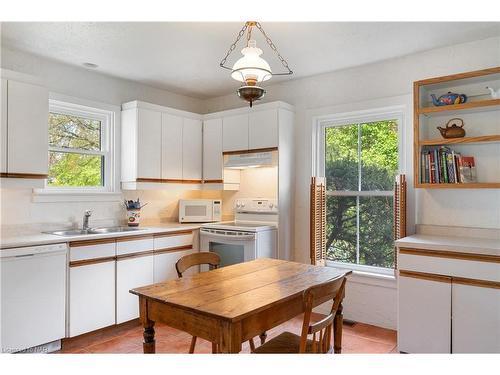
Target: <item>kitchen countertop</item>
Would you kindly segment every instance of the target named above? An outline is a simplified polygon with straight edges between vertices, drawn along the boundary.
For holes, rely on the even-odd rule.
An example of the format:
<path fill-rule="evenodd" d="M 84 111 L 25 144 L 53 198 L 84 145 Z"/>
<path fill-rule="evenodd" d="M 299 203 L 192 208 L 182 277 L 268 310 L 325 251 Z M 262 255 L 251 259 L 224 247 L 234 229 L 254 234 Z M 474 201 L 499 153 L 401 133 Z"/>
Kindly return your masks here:
<path fill-rule="evenodd" d="M 403 238 L 396 241 L 396 245 L 401 248 L 407 248 L 424 249 L 444 251 L 469 253 L 474 254 L 480 254 L 500 256 L 500 239 L 488 238 L 449 236 L 422 234 L 415 234 Z"/>
<path fill-rule="evenodd" d="M 124 237 L 138 235 L 164 233 L 180 230 L 199 229 L 202 224 L 190 224 L 166 223 L 164 224 L 157 224 L 153 226 L 146 226 L 140 230 L 128 232 L 109 233 L 101 234 L 93 234 L 69 236 L 60 236 L 38 232 L 2 236 L 0 240 L 0 249 L 41 245 L 59 243 L 65 243 L 73 241 L 77 241 L 94 239 L 111 238 Z"/>

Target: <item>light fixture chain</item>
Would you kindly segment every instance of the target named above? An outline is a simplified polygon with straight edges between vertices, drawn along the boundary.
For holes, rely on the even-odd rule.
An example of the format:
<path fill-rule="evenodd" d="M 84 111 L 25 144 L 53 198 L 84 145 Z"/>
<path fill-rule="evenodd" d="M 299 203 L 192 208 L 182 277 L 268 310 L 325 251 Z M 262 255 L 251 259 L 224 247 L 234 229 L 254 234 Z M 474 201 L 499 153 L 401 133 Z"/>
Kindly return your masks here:
<path fill-rule="evenodd" d="M 293 74 L 292 70 L 289 67 L 287 62 L 280 54 L 277 49 L 277 48 L 272 41 L 267 35 L 259 22 L 256 22 L 256 26 L 261 32 L 264 36 L 268 45 L 269 45 L 271 49 L 275 52 L 283 66 L 288 70 L 288 74 Z"/>
<path fill-rule="evenodd" d="M 221 61 L 220 64 L 221 67 L 225 67 L 224 64 L 225 64 L 227 59 L 232 52 L 233 52 L 236 47 L 237 44 L 241 38 L 244 34 L 248 26 L 246 23 L 245 24 L 241 30 L 240 31 L 235 41 L 230 47 L 225 56 Z"/>

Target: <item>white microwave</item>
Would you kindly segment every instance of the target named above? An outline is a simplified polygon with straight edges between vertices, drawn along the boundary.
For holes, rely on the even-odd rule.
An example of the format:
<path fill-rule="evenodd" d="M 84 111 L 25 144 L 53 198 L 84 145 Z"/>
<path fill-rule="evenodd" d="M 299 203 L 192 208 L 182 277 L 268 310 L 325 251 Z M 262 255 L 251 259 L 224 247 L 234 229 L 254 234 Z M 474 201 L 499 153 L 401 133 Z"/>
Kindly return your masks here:
<path fill-rule="evenodd" d="M 221 200 L 197 199 L 188 199 L 184 200 L 179 200 L 179 223 L 212 222 L 216 222 L 221 221 L 222 213 L 222 204 Z"/>

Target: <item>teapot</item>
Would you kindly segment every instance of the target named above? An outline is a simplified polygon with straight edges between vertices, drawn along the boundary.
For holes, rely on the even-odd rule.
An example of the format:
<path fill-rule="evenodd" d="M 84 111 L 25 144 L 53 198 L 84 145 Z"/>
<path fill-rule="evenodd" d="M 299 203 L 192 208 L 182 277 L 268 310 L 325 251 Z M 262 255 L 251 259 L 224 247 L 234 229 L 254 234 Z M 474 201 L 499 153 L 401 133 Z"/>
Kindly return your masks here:
<path fill-rule="evenodd" d="M 431 94 L 432 101 L 435 106 L 441 106 L 466 103 L 468 97 L 464 94 L 460 94 L 449 92 L 447 94 L 443 94 L 438 98 L 433 94 Z"/>
<path fill-rule="evenodd" d="M 459 138 L 464 137 L 466 133 L 464 128 L 463 130 L 464 122 L 462 119 L 458 118 L 453 118 L 448 121 L 445 128 L 441 127 L 437 127 L 437 128 L 440 132 L 443 138 Z M 459 124 L 458 126 L 455 122 L 450 125 L 450 123 L 455 120 L 461 122 L 460 126 Z"/>

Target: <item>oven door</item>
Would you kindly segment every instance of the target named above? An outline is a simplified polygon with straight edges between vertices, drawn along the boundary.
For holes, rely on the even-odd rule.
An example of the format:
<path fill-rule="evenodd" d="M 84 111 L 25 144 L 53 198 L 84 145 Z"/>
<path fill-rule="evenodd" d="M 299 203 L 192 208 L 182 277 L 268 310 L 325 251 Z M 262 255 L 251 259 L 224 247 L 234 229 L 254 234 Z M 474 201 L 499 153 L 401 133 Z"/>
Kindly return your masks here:
<path fill-rule="evenodd" d="M 221 267 L 248 261 L 256 259 L 256 233 L 250 232 L 234 231 L 200 228 L 200 251 L 208 251 L 216 253 L 221 257 Z M 202 268 L 202 271 L 209 269 L 207 268 Z"/>

